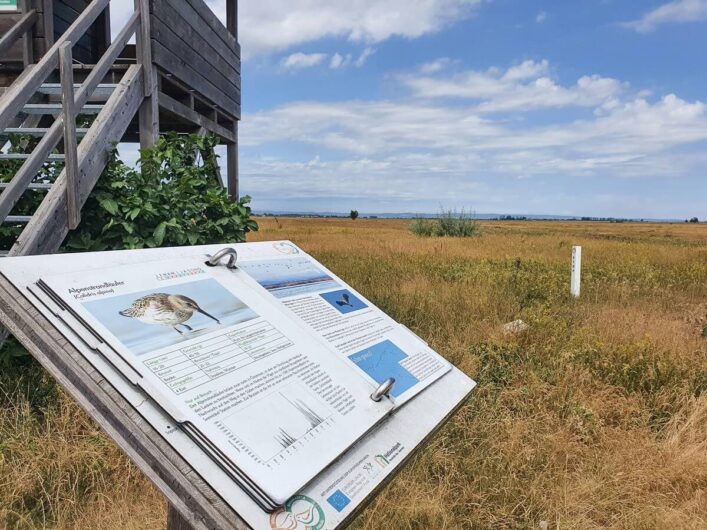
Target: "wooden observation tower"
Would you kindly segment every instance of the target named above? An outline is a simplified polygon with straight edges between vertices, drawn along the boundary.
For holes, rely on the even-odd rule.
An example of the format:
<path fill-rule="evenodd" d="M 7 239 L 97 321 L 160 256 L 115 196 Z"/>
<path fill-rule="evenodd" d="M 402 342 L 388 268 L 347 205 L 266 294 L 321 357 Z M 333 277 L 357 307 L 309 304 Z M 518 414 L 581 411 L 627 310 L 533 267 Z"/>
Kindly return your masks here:
<path fill-rule="evenodd" d="M 55 253 L 70 230 L 79 224 L 82 207 L 109 160 L 110 149 L 117 142 L 140 142 L 142 147 L 150 147 L 162 132 L 216 134 L 227 147 L 227 182 L 222 182 L 234 199 L 238 197 L 238 122 L 240 118 L 240 49 L 237 32 L 237 0 L 225 0 L 228 24 L 224 25 L 203 0 L 134 0 L 134 11 L 123 28 L 111 28 L 110 8 L 119 0 L 0 0 L 0 143 L 4 144 L 13 134 L 36 138 L 30 153 L 0 153 L 0 160 L 17 160 L 19 168 L 10 182 L 0 183 L 0 223 L 24 227 L 19 237 L 6 253 L 13 256 Z M 33 215 L 11 215 L 19 199 L 26 193 L 44 193 L 43 201 Z M 55 182 L 41 181 L 39 174 L 46 163 L 59 161 L 65 165 Z M 77 117 L 93 115 L 90 127 L 77 127 Z M 120 0 L 121 7 L 133 1 Z"/>

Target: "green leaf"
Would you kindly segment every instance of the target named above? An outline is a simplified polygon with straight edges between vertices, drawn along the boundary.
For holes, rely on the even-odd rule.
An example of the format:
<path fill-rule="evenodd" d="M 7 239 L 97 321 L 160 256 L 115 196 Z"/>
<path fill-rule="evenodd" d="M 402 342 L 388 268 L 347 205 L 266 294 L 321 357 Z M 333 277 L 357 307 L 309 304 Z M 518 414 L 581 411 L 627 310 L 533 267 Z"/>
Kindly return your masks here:
<path fill-rule="evenodd" d="M 163 221 L 158 225 L 153 234 L 154 241 L 157 246 L 161 246 L 164 240 L 166 233 L 167 223 Z"/>
<path fill-rule="evenodd" d="M 116 215 L 118 213 L 119 209 L 118 203 L 114 199 L 106 198 L 100 202 L 100 206 L 112 215 Z"/>

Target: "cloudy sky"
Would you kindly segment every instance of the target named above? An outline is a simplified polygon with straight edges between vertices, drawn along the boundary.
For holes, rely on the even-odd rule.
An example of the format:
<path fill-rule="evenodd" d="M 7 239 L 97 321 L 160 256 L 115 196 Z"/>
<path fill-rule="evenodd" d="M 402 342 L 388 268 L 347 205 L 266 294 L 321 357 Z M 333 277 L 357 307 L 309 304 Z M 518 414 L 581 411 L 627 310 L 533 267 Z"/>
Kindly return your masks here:
<path fill-rule="evenodd" d="M 241 127 L 241 188 L 253 197 L 256 210 L 398 212 L 436 212 L 440 207 L 473 209 L 478 212 L 677 218 L 707 214 L 707 0 L 556 0 L 244 0 L 240 6 L 240 38 L 243 51 L 243 121 Z M 208 3 L 223 17 L 225 1 L 215 0 Z"/>

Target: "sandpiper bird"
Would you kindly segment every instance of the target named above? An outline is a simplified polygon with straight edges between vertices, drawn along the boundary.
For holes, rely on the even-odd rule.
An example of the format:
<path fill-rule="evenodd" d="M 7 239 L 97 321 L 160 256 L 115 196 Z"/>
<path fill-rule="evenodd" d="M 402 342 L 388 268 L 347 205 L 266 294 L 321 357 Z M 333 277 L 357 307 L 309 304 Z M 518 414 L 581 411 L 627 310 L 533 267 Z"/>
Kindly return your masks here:
<path fill-rule="evenodd" d="M 175 295 L 160 293 L 155 293 L 138 299 L 133 302 L 131 307 L 118 312 L 120 315 L 131 318 L 135 318 L 147 324 L 158 324 L 173 327 L 179 334 L 184 333 L 177 327 L 181 325 L 190 331 L 194 329 L 185 323 L 197 312 L 211 318 L 220 325 L 220 321 L 199 307 L 196 301 L 183 295 Z"/>

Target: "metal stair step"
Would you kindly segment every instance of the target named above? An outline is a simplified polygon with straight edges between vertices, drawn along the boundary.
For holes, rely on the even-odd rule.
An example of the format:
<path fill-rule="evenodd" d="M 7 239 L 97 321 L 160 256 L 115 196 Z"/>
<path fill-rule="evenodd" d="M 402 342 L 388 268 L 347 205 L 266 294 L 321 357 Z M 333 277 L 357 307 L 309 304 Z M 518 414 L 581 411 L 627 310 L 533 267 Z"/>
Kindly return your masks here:
<path fill-rule="evenodd" d="M 50 190 L 53 184 L 49 183 L 31 183 L 27 189 L 32 190 Z M 9 182 L 0 183 L 0 190 L 6 189 L 10 184 Z"/>
<path fill-rule="evenodd" d="M 23 216 L 17 215 L 15 216 L 11 215 L 6 218 L 4 222 L 7 224 L 27 224 L 31 220 L 32 216 Z"/>
<path fill-rule="evenodd" d="M 117 84 L 99 84 L 93 92 L 92 97 L 109 97 L 119 85 Z M 43 83 L 37 92 L 47 95 L 61 95 L 62 91 L 61 84 L 57 83 Z M 81 84 L 75 84 L 74 87 L 77 91 L 81 86 Z"/>
<path fill-rule="evenodd" d="M 26 104 L 23 108 L 22 112 L 26 114 L 57 115 L 63 111 L 61 104 L 46 103 L 42 104 Z M 105 105 L 99 104 L 86 104 L 78 113 L 83 115 L 94 114 L 98 114 L 103 109 Z"/>
<path fill-rule="evenodd" d="M 0 135 L 4 136 L 11 135 L 23 135 L 35 137 L 41 137 L 45 135 L 49 130 L 48 128 L 9 128 L 4 131 Z M 84 136 L 87 134 L 89 129 L 85 128 L 77 128 L 76 130 L 77 136 Z"/>
<path fill-rule="evenodd" d="M 0 160 L 25 160 L 29 158 L 32 154 L 18 153 L 0 153 Z M 65 154 L 50 154 L 47 160 L 52 162 L 65 160 Z"/>

